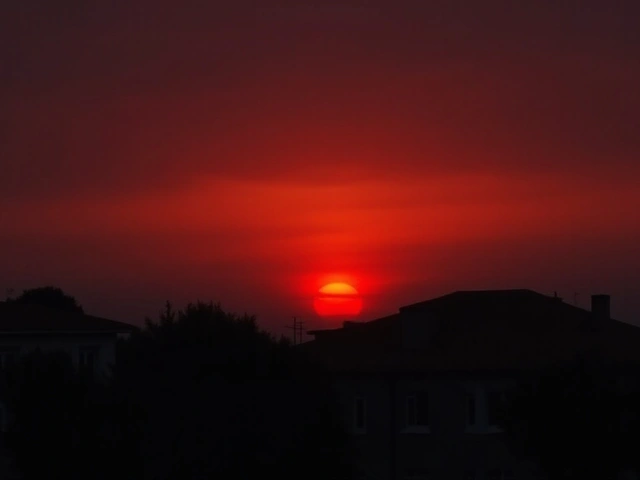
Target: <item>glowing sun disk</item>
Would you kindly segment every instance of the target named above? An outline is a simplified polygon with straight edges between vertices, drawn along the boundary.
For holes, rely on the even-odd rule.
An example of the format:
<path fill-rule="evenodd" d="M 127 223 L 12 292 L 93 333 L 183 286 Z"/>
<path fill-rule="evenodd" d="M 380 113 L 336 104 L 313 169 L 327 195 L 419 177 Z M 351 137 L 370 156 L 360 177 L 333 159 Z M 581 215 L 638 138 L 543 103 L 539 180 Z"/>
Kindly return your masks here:
<path fill-rule="evenodd" d="M 341 282 L 334 282 L 324 286 L 319 289 L 319 293 L 323 295 L 347 296 L 358 295 L 357 290 L 349 284 Z"/>
<path fill-rule="evenodd" d="M 362 309 L 362 299 L 355 288 L 346 283 L 340 282 L 335 282 L 325 285 L 319 289 L 318 293 L 314 300 L 314 308 L 318 315 L 325 317 L 332 316 L 348 317 L 358 315 Z"/>

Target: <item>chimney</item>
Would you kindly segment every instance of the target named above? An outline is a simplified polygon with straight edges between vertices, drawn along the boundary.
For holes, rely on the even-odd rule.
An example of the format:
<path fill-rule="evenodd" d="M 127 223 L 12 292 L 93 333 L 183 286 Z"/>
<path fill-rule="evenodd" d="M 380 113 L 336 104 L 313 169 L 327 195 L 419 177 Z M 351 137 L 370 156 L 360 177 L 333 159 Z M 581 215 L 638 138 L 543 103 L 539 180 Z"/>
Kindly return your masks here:
<path fill-rule="evenodd" d="M 597 318 L 606 319 L 610 319 L 610 296 L 606 294 L 591 295 L 591 311 Z"/>

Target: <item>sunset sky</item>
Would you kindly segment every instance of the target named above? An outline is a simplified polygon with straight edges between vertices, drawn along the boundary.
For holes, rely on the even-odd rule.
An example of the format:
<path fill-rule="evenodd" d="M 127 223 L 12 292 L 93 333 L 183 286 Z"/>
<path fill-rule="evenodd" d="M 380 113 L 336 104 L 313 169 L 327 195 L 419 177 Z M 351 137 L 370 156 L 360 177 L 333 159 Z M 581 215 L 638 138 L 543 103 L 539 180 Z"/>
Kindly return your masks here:
<path fill-rule="evenodd" d="M 399 306 L 460 289 L 531 288 L 588 308 L 591 293 L 611 293 L 613 316 L 640 325 L 640 1 L 485 0 L 335 1 L 125 1 L 34 0 L 4 2 L 0 19 L 0 294 L 53 283 L 76 297 L 89 313 L 140 324 L 145 315 L 156 316 L 164 301 L 217 300 L 230 310 L 257 314 L 262 326 L 276 330 L 296 316 L 316 327 L 339 323 L 339 319 L 319 319 L 313 309 L 313 295 L 325 282 L 348 281 L 364 296 L 360 321 L 396 311 Z"/>

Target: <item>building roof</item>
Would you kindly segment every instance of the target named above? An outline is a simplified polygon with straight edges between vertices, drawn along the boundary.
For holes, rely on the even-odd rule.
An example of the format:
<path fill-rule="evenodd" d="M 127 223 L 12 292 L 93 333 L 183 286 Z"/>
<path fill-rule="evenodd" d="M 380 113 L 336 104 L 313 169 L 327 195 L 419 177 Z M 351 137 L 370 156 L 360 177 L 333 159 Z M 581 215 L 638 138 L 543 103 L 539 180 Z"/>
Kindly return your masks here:
<path fill-rule="evenodd" d="M 29 305 L 12 302 L 0 302 L 0 334 L 23 334 L 46 333 L 127 333 L 136 330 L 135 326 L 125 323 L 106 319 L 76 312 L 72 312 L 34 305 Z"/>
<path fill-rule="evenodd" d="M 608 318 L 604 318 L 564 302 L 559 298 L 540 294 L 530 290 L 488 290 L 484 291 L 460 291 L 422 302 L 401 307 L 397 314 L 364 323 L 351 323 L 340 329 L 315 331 L 315 340 L 302 345 L 304 350 L 333 369 L 345 371 L 434 371 L 486 371 L 534 368 L 572 359 L 581 354 L 596 353 L 615 362 L 640 364 L 640 328 Z"/>

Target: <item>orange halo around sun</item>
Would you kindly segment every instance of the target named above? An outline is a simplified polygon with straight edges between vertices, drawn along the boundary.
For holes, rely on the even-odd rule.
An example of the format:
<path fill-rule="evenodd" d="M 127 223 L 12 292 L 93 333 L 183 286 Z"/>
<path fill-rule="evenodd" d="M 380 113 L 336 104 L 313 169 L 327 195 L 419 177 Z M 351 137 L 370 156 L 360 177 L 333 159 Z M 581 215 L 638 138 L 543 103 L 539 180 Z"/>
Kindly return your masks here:
<path fill-rule="evenodd" d="M 352 286 L 346 283 L 340 282 L 334 282 L 323 286 L 319 289 L 318 293 L 314 299 L 314 309 L 319 316 L 326 317 L 335 316 L 348 317 L 358 315 L 362 309 L 362 299 L 356 289 Z"/>

